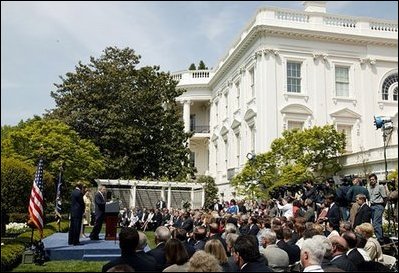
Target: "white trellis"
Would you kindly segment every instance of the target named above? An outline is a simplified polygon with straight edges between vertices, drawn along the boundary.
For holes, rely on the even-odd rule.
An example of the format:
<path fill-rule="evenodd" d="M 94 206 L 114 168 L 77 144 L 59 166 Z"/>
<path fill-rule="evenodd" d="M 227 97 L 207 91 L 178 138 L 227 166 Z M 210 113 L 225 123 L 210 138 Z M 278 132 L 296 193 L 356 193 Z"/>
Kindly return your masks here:
<path fill-rule="evenodd" d="M 96 185 L 105 185 L 114 197 L 122 201 L 122 206 L 125 207 L 137 207 L 135 206 L 154 208 L 156 203 L 160 197 L 166 202 L 168 209 L 181 206 L 180 201 L 182 200 L 189 201 L 192 209 L 201 208 L 204 206 L 205 198 L 205 190 L 203 184 L 197 183 L 186 182 L 142 181 L 144 180 L 95 179 Z"/>

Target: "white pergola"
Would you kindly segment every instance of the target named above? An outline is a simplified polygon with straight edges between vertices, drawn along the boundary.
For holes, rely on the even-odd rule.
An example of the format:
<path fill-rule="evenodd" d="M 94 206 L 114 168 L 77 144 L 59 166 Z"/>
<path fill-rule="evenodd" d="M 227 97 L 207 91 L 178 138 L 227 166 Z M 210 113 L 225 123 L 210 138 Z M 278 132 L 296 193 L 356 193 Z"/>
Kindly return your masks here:
<path fill-rule="evenodd" d="M 96 185 L 103 185 L 108 186 L 112 189 L 112 186 L 130 186 L 130 203 L 134 207 L 136 206 L 137 186 L 143 186 L 158 187 L 161 191 L 161 196 L 165 201 L 165 190 L 167 190 L 167 208 L 170 209 L 171 207 L 171 202 L 172 188 L 191 188 L 191 207 L 193 208 L 194 195 L 194 191 L 200 189 L 202 190 L 201 197 L 201 207 L 203 207 L 205 202 L 205 189 L 203 184 L 190 182 L 182 182 L 160 181 L 155 181 L 133 180 L 107 179 L 95 179 Z"/>

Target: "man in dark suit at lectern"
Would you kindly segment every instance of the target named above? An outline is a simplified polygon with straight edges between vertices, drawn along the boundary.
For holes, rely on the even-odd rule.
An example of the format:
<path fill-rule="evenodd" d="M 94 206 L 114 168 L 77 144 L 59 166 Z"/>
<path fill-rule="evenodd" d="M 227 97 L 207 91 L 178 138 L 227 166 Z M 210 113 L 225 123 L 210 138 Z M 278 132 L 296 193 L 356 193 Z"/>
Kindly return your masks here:
<path fill-rule="evenodd" d="M 100 185 L 98 188 L 98 192 L 96 193 L 94 198 L 95 208 L 95 223 L 92 231 L 90 235 L 90 239 L 93 240 L 99 240 L 99 234 L 101 230 L 104 221 L 105 215 L 106 195 L 106 189 L 105 185 Z"/>

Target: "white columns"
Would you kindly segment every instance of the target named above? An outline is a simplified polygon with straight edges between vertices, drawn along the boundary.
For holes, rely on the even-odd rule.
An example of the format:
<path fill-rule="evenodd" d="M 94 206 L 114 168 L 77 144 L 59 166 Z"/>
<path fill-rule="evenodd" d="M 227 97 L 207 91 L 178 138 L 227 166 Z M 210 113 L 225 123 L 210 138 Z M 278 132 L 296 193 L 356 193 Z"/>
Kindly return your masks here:
<path fill-rule="evenodd" d="M 168 186 L 167 202 L 167 208 L 170 209 L 171 209 L 171 185 Z"/>
<path fill-rule="evenodd" d="M 205 187 L 202 187 L 201 203 L 201 208 L 203 208 L 205 203 Z"/>
<path fill-rule="evenodd" d="M 191 188 L 191 193 L 190 191 L 191 195 L 191 208 L 194 208 L 194 188 Z"/>
<path fill-rule="evenodd" d="M 131 194 L 130 199 L 131 203 L 131 207 L 135 208 L 136 206 L 136 183 L 133 183 L 133 184 L 132 188 L 130 192 Z"/>
<path fill-rule="evenodd" d="M 190 108 L 191 102 L 190 100 L 187 100 L 183 101 L 183 112 L 184 128 L 185 132 L 189 132 L 190 130 Z"/>
<path fill-rule="evenodd" d="M 162 187 L 161 190 L 161 198 L 164 202 L 165 200 L 165 187 Z"/>

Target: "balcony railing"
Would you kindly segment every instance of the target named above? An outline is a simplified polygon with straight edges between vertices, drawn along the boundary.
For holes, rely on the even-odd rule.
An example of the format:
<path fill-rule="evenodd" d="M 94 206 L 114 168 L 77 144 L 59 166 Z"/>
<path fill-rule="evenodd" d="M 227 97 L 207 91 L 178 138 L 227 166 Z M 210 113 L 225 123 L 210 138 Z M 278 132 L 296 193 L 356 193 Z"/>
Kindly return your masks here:
<path fill-rule="evenodd" d="M 196 133 L 210 133 L 210 126 L 192 126 L 191 125 L 190 130 Z"/>

